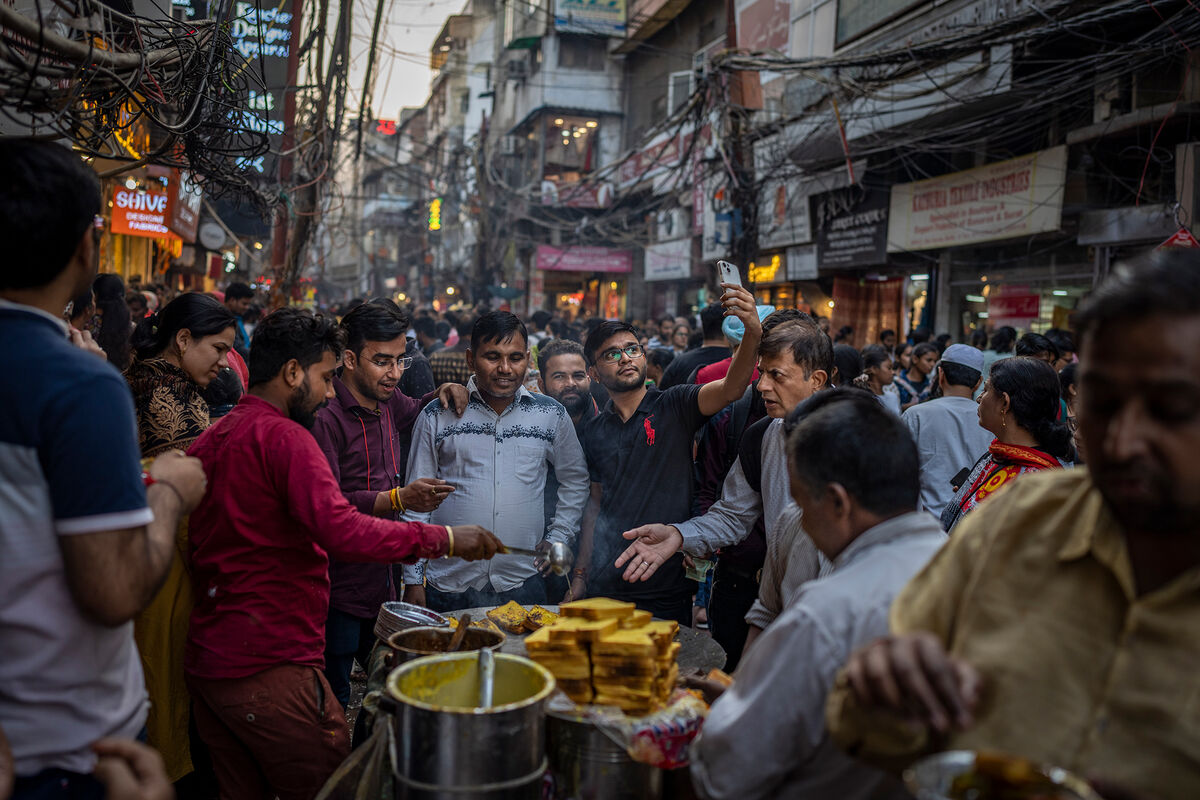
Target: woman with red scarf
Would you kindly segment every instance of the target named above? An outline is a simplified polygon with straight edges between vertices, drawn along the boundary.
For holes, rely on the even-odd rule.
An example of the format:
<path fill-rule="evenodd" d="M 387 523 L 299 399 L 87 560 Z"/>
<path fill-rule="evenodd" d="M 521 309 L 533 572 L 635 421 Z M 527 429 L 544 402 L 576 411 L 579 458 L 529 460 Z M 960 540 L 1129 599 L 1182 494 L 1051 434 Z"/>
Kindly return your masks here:
<path fill-rule="evenodd" d="M 984 500 L 1023 474 L 1072 465 L 1075 456 L 1072 431 L 1065 421 L 1059 419 L 1060 387 L 1058 376 L 1046 362 L 1028 357 L 1014 357 L 995 362 L 979 400 L 978 416 L 981 426 L 996 436 L 989 449 L 974 466 L 941 516 L 942 525 L 949 533 L 963 516 Z"/>

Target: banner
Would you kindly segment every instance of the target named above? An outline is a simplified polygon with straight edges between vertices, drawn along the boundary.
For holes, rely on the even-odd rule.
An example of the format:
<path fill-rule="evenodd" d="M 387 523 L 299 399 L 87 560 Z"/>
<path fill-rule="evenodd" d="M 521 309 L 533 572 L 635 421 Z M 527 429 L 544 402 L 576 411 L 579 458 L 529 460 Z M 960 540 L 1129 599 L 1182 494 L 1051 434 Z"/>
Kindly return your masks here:
<path fill-rule="evenodd" d="M 679 240 L 657 243 L 646 246 L 644 256 L 644 280 L 648 282 L 656 281 L 686 279 L 692 276 L 692 240 L 688 238 Z"/>
<path fill-rule="evenodd" d="M 872 266 L 887 263 L 887 236 L 890 198 L 886 190 L 865 190 L 859 186 L 851 186 L 812 198 L 813 213 L 816 220 L 816 240 L 820 266 L 826 268 Z"/>
<path fill-rule="evenodd" d="M 1058 230 L 1060 226 L 1066 167 L 1066 146 L 1058 147 L 970 170 L 892 187 L 887 252 L 915 251 L 972 244 L 1018 237 Z"/>
<path fill-rule="evenodd" d="M 111 233 L 159 239 L 164 238 L 178 238 L 167 226 L 168 194 L 164 192 L 148 192 L 117 187 L 113 194 L 111 225 Z"/>
<path fill-rule="evenodd" d="M 632 251 L 627 249 L 619 249 L 600 247 L 568 247 L 562 249 L 543 244 L 537 246 L 535 267 L 539 270 L 558 271 L 627 273 L 632 271 Z"/>
<path fill-rule="evenodd" d="M 555 28 L 560 31 L 620 37 L 624 38 L 626 30 L 626 0 L 555 0 L 554 10 Z"/>

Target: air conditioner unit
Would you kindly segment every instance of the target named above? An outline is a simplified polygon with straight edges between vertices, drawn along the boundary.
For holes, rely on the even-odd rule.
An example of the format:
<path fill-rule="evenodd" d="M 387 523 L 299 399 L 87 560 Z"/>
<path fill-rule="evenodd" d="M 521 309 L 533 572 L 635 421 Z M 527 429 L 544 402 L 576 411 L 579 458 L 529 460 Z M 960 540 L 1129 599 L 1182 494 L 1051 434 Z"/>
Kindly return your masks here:
<path fill-rule="evenodd" d="M 683 238 L 688 235 L 688 215 L 686 209 L 678 207 L 665 210 L 661 210 L 656 213 L 656 241 L 668 241 Z"/>
<path fill-rule="evenodd" d="M 529 77 L 529 67 L 528 62 L 523 59 L 518 59 L 505 62 L 505 75 L 507 80 L 519 81 L 523 81 Z"/>
<path fill-rule="evenodd" d="M 501 155 L 508 156 L 516 156 L 521 154 L 521 138 L 514 135 L 505 135 L 500 138 L 499 151 Z"/>

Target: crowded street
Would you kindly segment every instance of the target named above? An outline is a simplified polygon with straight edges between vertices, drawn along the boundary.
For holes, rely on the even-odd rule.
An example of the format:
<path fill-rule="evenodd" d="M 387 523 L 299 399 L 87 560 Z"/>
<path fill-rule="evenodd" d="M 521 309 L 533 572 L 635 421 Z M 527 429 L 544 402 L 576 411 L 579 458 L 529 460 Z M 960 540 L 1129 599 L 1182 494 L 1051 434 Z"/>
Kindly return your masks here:
<path fill-rule="evenodd" d="M 0 518 L 0 800 L 1198 800 L 1200 786 L 1200 336 L 1200 145 L 1189 126 L 1200 113 L 1200 9 L 1189 0 L 915 3 L 908 0 L 615 0 L 611 3 L 439 0 L 362 4 L 20 0 L 0 10 Z"/>

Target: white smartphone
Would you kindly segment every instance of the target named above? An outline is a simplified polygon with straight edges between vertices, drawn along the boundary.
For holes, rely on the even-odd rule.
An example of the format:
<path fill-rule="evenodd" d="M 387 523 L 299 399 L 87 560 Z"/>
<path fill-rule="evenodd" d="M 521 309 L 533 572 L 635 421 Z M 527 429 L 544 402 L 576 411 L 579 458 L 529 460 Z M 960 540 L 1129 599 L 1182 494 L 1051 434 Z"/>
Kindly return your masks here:
<path fill-rule="evenodd" d="M 738 267 L 730 262 L 718 259 L 717 263 L 719 283 L 724 283 L 733 284 L 741 287 L 742 283 Z"/>

